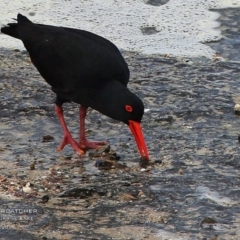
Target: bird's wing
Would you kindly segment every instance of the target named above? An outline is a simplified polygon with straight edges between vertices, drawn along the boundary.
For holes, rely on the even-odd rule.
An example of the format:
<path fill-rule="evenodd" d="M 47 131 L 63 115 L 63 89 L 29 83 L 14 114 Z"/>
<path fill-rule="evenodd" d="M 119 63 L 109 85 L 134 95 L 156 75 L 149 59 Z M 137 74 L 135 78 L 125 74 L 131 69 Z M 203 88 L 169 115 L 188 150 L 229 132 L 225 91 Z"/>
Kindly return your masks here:
<path fill-rule="evenodd" d="M 82 36 L 79 31 L 55 27 L 42 26 L 38 26 L 34 24 L 27 24 L 27 26 L 21 27 L 18 28 L 19 35 L 29 53 L 34 64 L 45 79 L 50 85 L 55 86 L 55 85 L 64 87 L 65 85 L 75 87 L 81 85 L 89 86 L 93 85 L 97 86 L 102 84 L 106 81 L 110 81 L 113 79 L 120 81 L 122 84 L 127 85 L 129 77 L 129 71 L 126 63 L 119 52 L 110 44 L 100 38 L 95 38 L 89 33 L 84 32 Z"/>
<path fill-rule="evenodd" d="M 63 70 L 74 70 L 76 76 L 86 76 L 91 75 L 91 77 L 86 84 L 97 83 L 97 82 L 106 81 L 113 78 L 126 86 L 129 80 L 129 70 L 127 65 L 119 50 L 113 43 L 106 39 L 93 33 L 86 31 L 77 29 L 62 27 L 58 27 L 32 23 L 29 19 L 18 13 L 18 23 L 10 23 L 1 29 L 2 32 L 11 36 L 22 40 L 30 55 L 35 65 L 47 81 L 51 84 L 48 78 L 54 74 L 54 72 L 57 77 L 59 70 L 62 74 Z M 93 77 L 93 75 L 98 76 L 98 80 Z M 51 68 L 51 75 L 49 72 L 49 68 Z M 61 66 L 64 67 L 60 71 Z M 53 79 L 50 80 L 54 83 Z M 69 59 L 69 55 L 72 57 Z M 70 63 L 71 67 L 68 66 Z"/>

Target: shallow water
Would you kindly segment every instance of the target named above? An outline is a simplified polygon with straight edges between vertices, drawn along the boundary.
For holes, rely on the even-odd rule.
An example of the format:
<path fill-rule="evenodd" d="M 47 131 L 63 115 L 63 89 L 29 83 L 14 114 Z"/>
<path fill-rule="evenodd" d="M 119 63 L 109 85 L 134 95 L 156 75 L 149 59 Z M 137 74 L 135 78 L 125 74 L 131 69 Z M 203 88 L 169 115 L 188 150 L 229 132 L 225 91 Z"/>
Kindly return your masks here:
<path fill-rule="evenodd" d="M 218 10 L 218 12 L 222 15 L 219 19 L 222 23 L 220 28 L 223 36 L 224 36 L 220 43 L 209 43 L 208 45 L 210 46 L 222 56 L 222 57 L 232 61 L 236 61 L 239 62 L 240 60 L 240 19 L 238 14 L 239 8 L 235 9 L 233 9 L 229 8 L 229 9 Z"/>

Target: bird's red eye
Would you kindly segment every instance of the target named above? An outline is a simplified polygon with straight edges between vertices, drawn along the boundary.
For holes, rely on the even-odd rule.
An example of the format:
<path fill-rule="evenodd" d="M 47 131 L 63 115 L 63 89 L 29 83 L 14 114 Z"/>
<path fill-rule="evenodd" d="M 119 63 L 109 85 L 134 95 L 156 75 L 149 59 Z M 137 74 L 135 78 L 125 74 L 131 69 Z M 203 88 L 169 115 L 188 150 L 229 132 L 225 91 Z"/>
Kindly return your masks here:
<path fill-rule="evenodd" d="M 125 110 L 128 112 L 132 112 L 133 110 L 132 106 L 129 105 L 125 105 Z"/>

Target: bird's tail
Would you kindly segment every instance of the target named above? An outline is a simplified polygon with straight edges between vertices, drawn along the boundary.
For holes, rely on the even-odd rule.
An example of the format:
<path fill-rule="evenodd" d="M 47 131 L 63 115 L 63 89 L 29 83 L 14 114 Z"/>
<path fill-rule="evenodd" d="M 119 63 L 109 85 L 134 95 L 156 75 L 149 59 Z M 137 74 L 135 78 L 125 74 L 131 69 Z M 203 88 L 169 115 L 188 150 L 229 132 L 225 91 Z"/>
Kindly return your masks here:
<path fill-rule="evenodd" d="M 19 38 L 18 29 L 18 23 L 8 23 L 7 26 L 5 26 L 1 28 L 1 32 L 8 35 L 13 37 L 16 38 L 21 39 Z"/>
<path fill-rule="evenodd" d="M 18 39 L 20 39 L 20 37 L 18 31 L 18 24 L 20 24 L 24 22 L 32 23 L 28 18 L 20 14 L 18 14 L 17 17 L 18 18 L 13 20 L 17 20 L 17 23 L 8 23 L 7 26 L 5 26 L 1 28 L 1 32 L 8 35 Z"/>

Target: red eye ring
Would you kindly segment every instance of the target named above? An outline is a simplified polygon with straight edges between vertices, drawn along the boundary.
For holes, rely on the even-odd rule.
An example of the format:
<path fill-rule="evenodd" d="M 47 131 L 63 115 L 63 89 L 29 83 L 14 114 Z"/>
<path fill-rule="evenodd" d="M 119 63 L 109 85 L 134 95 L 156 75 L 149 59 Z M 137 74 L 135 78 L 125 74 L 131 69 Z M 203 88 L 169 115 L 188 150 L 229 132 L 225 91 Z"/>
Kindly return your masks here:
<path fill-rule="evenodd" d="M 128 112 L 132 112 L 133 110 L 132 106 L 129 105 L 125 105 L 125 110 Z"/>

